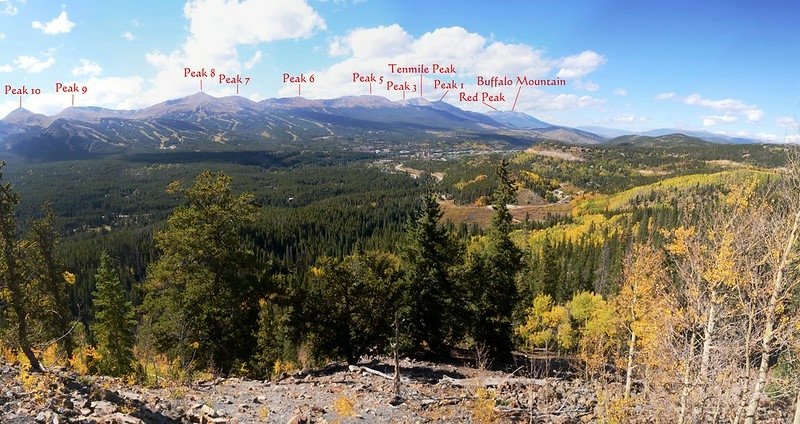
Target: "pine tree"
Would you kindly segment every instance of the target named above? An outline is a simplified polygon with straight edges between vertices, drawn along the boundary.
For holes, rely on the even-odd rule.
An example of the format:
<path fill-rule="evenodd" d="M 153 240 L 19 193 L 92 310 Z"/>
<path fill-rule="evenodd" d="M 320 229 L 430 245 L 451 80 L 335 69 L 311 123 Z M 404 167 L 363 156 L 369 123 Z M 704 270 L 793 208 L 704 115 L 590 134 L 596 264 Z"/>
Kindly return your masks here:
<path fill-rule="evenodd" d="M 59 238 L 54 228 L 55 214 L 50 204 L 44 204 L 43 209 L 44 213 L 43 217 L 30 223 L 23 250 L 30 282 L 29 294 L 37 293 L 37 308 L 29 312 L 31 317 L 37 322 L 40 329 L 41 336 L 60 341 L 60 346 L 67 357 L 71 357 L 73 348 L 72 337 L 70 329 L 71 313 L 69 302 L 69 295 L 70 285 L 74 280 L 68 281 L 63 264 L 58 256 Z"/>
<path fill-rule="evenodd" d="M 430 192 L 422 196 L 422 206 L 416 218 L 407 230 L 407 241 L 402 253 L 403 260 L 406 272 L 404 282 L 404 308 L 402 320 L 407 327 L 407 333 L 416 350 L 426 346 L 428 350 L 436 354 L 442 354 L 447 333 L 447 326 L 451 310 L 453 290 L 448 272 L 453 255 L 448 245 L 449 240 L 446 230 L 438 224 L 442 214 L 434 196 Z"/>
<path fill-rule="evenodd" d="M 520 267 L 522 253 L 510 238 L 512 227 L 512 217 L 506 205 L 514 203 L 515 187 L 508 170 L 508 162 L 503 159 L 497 171 L 500 182 L 495 194 L 493 207 L 495 211 L 488 234 L 488 241 L 484 250 L 476 254 L 467 273 L 472 291 L 472 312 L 474 317 L 472 335 L 476 342 L 485 346 L 495 358 L 506 360 L 510 359 L 513 331 L 512 318 L 518 295 L 515 277 Z"/>
<path fill-rule="evenodd" d="M 144 303 L 146 335 L 152 338 L 159 349 L 182 361 L 184 367 L 192 365 L 226 373 L 250 359 L 257 345 L 256 338 L 260 294 L 257 290 L 261 275 L 257 272 L 254 253 L 242 236 L 243 228 L 255 221 L 256 211 L 251 194 L 234 195 L 231 185 L 231 178 L 224 174 L 206 171 L 198 176 L 193 186 L 185 189 L 178 183 L 171 184 L 167 191 L 183 196 L 187 203 L 176 208 L 168 220 L 166 229 L 156 234 L 156 245 L 164 253 L 151 267 L 146 285 L 148 290 Z"/>
<path fill-rule="evenodd" d="M 363 354 L 385 352 L 392 332 L 392 324 L 397 303 L 397 283 L 401 277 L 398 258 L 391 254 L 380 252 L 364 252 L 349 256 L 340 261 L 329 258 L 321 258 L 311 270 L 310 288 L 304 310 L 308 315 L 305 320 L 310 328 L 307 337 L 313 346 L 317 356 L 321 358 L 337 357 L 346 359 L 349 364 L 355 364 Z"/>
<path fill-rule="evenodd" d="M 135 317 L 131 303 L 125 298 L 124 289 L 115 266 L 107 253 L 102 253 L 100 260 L 100 264 L 95 277 L 96 288 L 93 294 L 93 300 L 95 311 L 95 320 L 91 327 L 95 338 L 100 356 L 97 366 L 99 373 L 112 376 L 122 376 L 132 373 L 134 357 L 133 352 L 134 341 Z"/>
<path fill-rule="evenodd" d="M 23 269 L 23 264 L 19 256 L 19 242 L 17 236 L 17 225 L 14 216 L 16 208 L 19 202 L 19 196 L 12 188 L 9 183 L 0 185 L 0 247 L 2 251 L 0 258 L 0 287 L 7 290 L 12 313 L 15 322 L 16 338 L 16 343 L 28 360 L 32 371 L 41 371 L 41 366 L 32 349 L 31 345 L 29 323 L 29 312 L 31 308 L 29 304 L 29 295 Z M 0 171 L 5 164 L 0 163 Z"/>

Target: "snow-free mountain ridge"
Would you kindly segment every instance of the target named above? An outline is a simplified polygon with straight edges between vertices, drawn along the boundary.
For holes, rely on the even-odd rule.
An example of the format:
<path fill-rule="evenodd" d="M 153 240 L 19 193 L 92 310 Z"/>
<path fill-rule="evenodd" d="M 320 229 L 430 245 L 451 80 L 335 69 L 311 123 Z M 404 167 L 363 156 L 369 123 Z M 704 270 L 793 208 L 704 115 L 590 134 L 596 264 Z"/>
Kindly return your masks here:
<path fill-rule="evenodd" d="M 410 142 L 435 138 L 459 141 L 470 140 L 484 144 L 523 148 L 543 139 L 575 144 L 597 144 L 606 142 L 613 134 L 601 134 L 581 129 L 553 125 L 521 112 L 493 111 L 485 114 L 465 110 L 443 101 L 431 101 L 421 98 L 394 101 L 375 95 L 349 96 L 331 99 L 309 99 L 301 97 L 264 99 L 258 102 L 240 96 L 216 97 L 200 92 L 186 97 L 169 100 L 137 110 L 115 110 L 97 107 L 69 107 L 52 116 L 37 114 L 22 108 L 14 110 L 0 121 L 0 148 L 27 156 L 81 156 L 85 154 L 101 154 L 128 148 L 174 149 L 183 147 L 196 149 L 206 145 L 231 144 L 326 142 L 332 140 L 358 140 L 369 145 L 371 140 Z M 690 135 L 712 142 L 745 142 L 741 139 L 725 139 L 710 133 L 691 133 Z M 666 130 L 661 135 L 679 132 Z"/>

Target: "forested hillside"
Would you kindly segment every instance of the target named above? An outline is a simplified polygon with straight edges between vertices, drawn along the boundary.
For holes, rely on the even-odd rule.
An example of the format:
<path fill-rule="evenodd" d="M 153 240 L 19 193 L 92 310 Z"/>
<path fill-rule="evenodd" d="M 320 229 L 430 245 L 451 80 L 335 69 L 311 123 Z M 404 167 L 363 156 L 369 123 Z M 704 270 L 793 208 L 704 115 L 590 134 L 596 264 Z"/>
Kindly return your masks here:
<path fill-rule="evenodd" d="M 123 155 L 90 160 L 37 163 L 14 160 L 5 167 L 0 194 L 1 341 L 5 361 L 19 364 L 30 390 L 46 398 L 48 370 L 61 365 L 79 374 L 124 377 L 145 388 L 181 385 L 213 376 L 277 379 L 338 361 L 353 365 L 375 357 L 393 365 L 400 357 L 462 363 L 535 379 L 574 382 L 593 394 L 592 408 L 568 413 L 604 422 L 749 422 L 800 408 L 797 356 L 800 352 L 800 261 L 800 167 L 795 150 L 776 146 L 660 145 L 582 147 L 545 142 L 523 152 L 470 153 L 444 158 L 305 150 L 249 152 L 171 152 Z M 494 399 L 493 391 L 478 388 L 477 399 Z M 504 419 L 496 410 L 492 403 L 488 421 Z M 521 388 L 516 396 L 533 396 Z"/>

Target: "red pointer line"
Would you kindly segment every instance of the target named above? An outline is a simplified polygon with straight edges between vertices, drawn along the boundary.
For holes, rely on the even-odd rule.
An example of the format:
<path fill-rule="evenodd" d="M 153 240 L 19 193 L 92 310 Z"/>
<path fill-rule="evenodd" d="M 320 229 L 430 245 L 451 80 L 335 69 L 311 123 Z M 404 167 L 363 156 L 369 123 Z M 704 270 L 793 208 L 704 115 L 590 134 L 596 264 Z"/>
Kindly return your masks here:
<path fill-rule="evenodd" d="M 423 97 L 423 77 L 420 73 L 420 97 Z"/>
<path fill-rule="evenodd" d="M 447 90 L 440 99 L 441 102 L 444 98 L 449 92 L 449 90 Z"/>
<path fill-rule="evenodd" d="M 298 83 L 298 96 L 300 96 L 301 90 L 301 85 L 302 84 Z"/>
<path fill-rule="evenodd" d="M 203 81 L 201 78 L 200 83 L 200 91 L 203 91 Z"/>
<path fill-rule="evenodd" d="M 239 84 L 236 84 L 236 93 L 238 96 L 239 92 Z"/>
<path fill-rule="evenodd" d="M 493 110 L 497 110 L 496 108 L 490 105 L 485 102 L 481 102 L 485 105 L 493 109 Z"/>
<path fill-rule="evenodd" d="M 20 106 L 18 107 L 22 108 L 22 96 L 20 96 L 20 98 L 19 102 Z"/>
<path fill-rule="evenodd" d="M 74 106 L 74 98 L 75 98 L 74 94 L 72 94 L 72 106 Z"/>
<path fill-rule="evenodd" d="M 372 95 L 372 84 L 370 81 L 369 85 L 370 95 Z"/>
<path fill-rule="evenodd" d="M 522 86 L 520 86 L 516 95 L 513 106 L 512 107 L 512 111 L 516 110 L 515 109 L 516 104 L 520 94 Z"/>

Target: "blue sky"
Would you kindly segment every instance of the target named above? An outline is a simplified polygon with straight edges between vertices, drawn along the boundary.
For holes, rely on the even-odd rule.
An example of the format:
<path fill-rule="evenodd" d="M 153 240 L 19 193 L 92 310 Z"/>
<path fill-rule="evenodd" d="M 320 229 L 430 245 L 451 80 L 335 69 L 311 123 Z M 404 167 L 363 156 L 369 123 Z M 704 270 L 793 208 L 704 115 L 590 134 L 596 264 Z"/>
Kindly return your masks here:
<path fill-rule="evenodd" d="M 455 66 L 456 74 L 424 74 L 423 97 L 437 101 L 447 90 L 434 90 L 434 80 L 464 82 L 464 89 L 448 91 L 444 100 L 468 110 L 511 110 L 518 87 L 477 87 L 476 76 L 567 80 L 564 86 L 522 87 L 515 109 L 552 123 L 575 126 L 592 125 L 637 130 L 668 127 L 704 130 L 776 141 L 797 140 L 800 107 L 800 3 L 792 1 L 523 1 L 487 2 L 455 1 L 301 0 L 75 1 L 0 0 L 0 116 L 19 106 L 19 95 L 4 94 L 6 85 L 42 89 L 41 95 L 22 95 L 24 108 L 51 115 L 72 104 L 72 93 L 55 93 L 55 83 L 86 85 L 88 93 L 75 95 L 75 104 L 134 109 L 199 91 L 202 79 L 204 92 L 217 96 L 236 94 L 236 84 L 219 84 L 215 78 L 184 78 L 185 67 L 251 77 L 250 84 L 238 86 L 239 94 L 255 99 L 298 95 L 298 84 L 283 83 L 283 74 L 315 76 L 315 81 L 300 85 L 301 96 L 322 98 L 369 93 L 369 83 L 352 83 L 352 73 L 373 74 L 395 82 L 419 83 L 419 74 L 390 74 L 388 62 L 407 66 L 438 63 Z M 502 102 L 459 101 L 458 92 L 504 94 Z M 374 84 L 372 92 L 396 100 L 420 94 L 386 89 L 385 84 Z"/>

